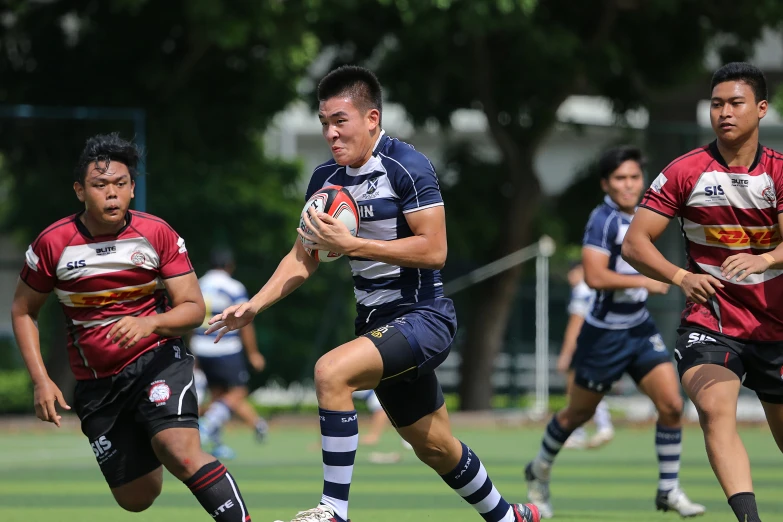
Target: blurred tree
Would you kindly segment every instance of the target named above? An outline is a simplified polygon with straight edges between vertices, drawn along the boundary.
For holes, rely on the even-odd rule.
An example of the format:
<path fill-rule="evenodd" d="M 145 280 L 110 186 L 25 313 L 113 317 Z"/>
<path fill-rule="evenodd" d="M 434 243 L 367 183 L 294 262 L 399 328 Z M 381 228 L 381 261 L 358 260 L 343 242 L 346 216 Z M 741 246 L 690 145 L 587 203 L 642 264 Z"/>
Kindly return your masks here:
<path fill-rule="evenodd" d="M 148 210 L 165 219 L 184 237 L 199 274 L 204 272 L 210 249 L 217 244 L 232 246 L 237 253 L 238 275 L 252 293 L 260 287 L 295 240 L 303 189 L 298 188 L 300 166 L 264 156 L 260 136 L 275 114 L 297 97 L 297 84 L 319 51 L 318 43 L 306 29 L 303 7 L 281 2 L 222 2 L 218 0 L 173 0 L 165 2 L 142 0 L 62 0 L 55 2 L 11 2 L 2 12 L 0 31 L 0 103 L 63 106 L 141 107 L 147 115 Z M 12 208 L 3 210 L 5 227 L 27 243 L 50 222 L 80 209 L 72 190 L 72 168 L 88 135 L 116 130 L 131 138 L 132 128 L 127 122 L 56 122 L 0 120 L 0 150 L 5 156 L 4 171 L 12 176 Z M 332 295 L 329 278 L 322 278 L 291 297 L 289 307 L 275 307 L 256 322 L 269 362 L 269 373 L 292 379 L 302 377 L 302 360 L 308 360 L 326 297 Z M 53 350 L 49 360 L 62 367 L 62 350 Z"/>
<path fill-rule="evenodd" d="M 728 50 L 747 50 L 765 26 L 774 26 L 781 18 L 782 5 L 775 0 L 740 3 L 727 0 L 609 0 L 597 2 L 574 2 L 570 0 L 352 0 L 343 2 L 339 9 L 321 0 L 309 0 L 308 20 L 323 43 L 332 45 L 332 64 L 361 62 L 376 70 L 390 100 L 401 104 L 418 125 L 435 119 L 446 130 L 458 109 L 480 109 L 486 117 L 488 131 L 500 155 L 500 169 L 483 170 L 484 176 L 467 171 L 454 190 L 466 193 L 453 201 L 466 200 L 478 192 L 494 199 L 493 204 L 480 203 L 485 212 L 474 212 L 475 204 L 451 210 L 450 223 L 455 212 L 468 213 L 475 222 L 462 238 L 455 238 L 454 228 L 449 229 L 453 243 L 476 241 L 485 247 L 474 250 L 472 260 L 478 264 L 506 254 L 534 241 L 531 224 L 539 209 L 541 190 L 534 160 L 538 148 L 557 120 L 557 109 L 571 94 L 599 94 L 611 98 L 618 114 L 643 103 L 657 90 L 671 89 L 701 73 L 705 51 L 717 35 L 730 44 L 719 49 L 728 56 Z M 467 317 L 460 392 L 463 409 L 488 409 L 492 392 L 490 381 L 494 356 L 502 346 L 521 271 L 519 266 L 472 290 L 473 312 Z"/>

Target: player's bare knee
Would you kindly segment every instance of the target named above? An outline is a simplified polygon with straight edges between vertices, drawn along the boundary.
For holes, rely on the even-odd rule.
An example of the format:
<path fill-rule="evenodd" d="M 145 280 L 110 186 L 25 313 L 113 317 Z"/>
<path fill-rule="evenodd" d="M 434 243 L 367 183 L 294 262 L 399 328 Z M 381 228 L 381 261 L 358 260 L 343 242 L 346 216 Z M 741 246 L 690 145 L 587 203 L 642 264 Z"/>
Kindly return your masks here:
<path fill-rule="evenodd" d="M 665 426 L 678 426 L 681 422 L 683 410 L 683 401 L 679 396 L 675 396 L 659 403 L 657 406 L 659 418 L 659 423 Z"/>
<path fill-rule="evenodd" d="M 144 497 L 140 496 L 136 496 L 129 498 L 115 498 L 119 506 L 126 511 L 136 513 L 143 512 L 152 506 L 158 495 Z"/>
<path fill-rule="evenodd" d="M 126 511 L 136 513 L 144 511 L 151 507 L 161 492 L 162 488 L 162 481 L 149 480 L 142 484 L 134 485 L 133 489 L 126 491 L 113 491 L 114 496 L 117 503 L 120 507 Z"/>
<path fill-rule="evenodd" d="M 334 358 L 327 355 L 320 358 L 315 366 L 314 375 L 314 382 L 318 398 L 332 396 L 342 393 L 351 393 L 352 391 L 348 385 L 347 378 L 340 370 L 339 365 Z"/>

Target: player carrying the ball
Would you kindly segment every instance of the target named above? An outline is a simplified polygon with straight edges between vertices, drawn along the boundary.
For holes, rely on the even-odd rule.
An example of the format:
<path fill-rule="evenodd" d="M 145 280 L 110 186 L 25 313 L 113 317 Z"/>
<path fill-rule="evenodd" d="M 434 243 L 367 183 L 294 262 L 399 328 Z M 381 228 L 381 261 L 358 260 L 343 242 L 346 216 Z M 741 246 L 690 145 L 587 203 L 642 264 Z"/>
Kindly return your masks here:
<path fill-rule="evenodd" d="M 77 380 L 73 405 L 107 483 L 117 503 L 126 511 L 141 512 L 150 507 L 161 491 L 163 478 L 162 465 L 190 489 L 204 509 L 218 522 L 251 520 L 234 480 L 221 463 L 200 449 L 197 400 L 193 383 L 194 357 L 188 353 L 180 338 L 204 321 L 205 305 L 183 240 L 165 221 L 146 213 L 129 210 L 140 153 L 136 146 L 115 134 L 90 137 L 79 159 L 73 187 L 85 210 L 60 220 L 45 229 L 29 247 L 13 301 L 12 318 L 15 337 L 34 385 L 35 412 L 39 419 L 61 425 L 56 405 L 69 409 L 58 386 L 49 378 L 42 359 L 36 318 L 51 292 L 56 294 L 66 317 L 70 366 Z"/>
<path fill-rule="evenodd" d="M 746 63 L 729 63 L 715 72 L 711 84 L 710 120 L 717 139 L 672 161 L 652 183 L 628 232 L 622 248 L 623 257 L 640 272 L 659 281 L 679 286 L 687 298 L 675 351 L 681 383 L 697 409 L 710 463 L 739 522 L 759 522 L 748 457 L 736 427 L 738 395 L 742 385 L 756 392 L 777 445 L 783 451 L 783 276 L 783 249 L 780 230 L 783 220 L 783 156 L 759 143 L 759 123 L 768 111 L 766 78 L 758 68 Z M 674 216 L 679 219 L 686 246 L 687 271 L 669 262 L 654 245 Z"/>
<path fill-rule="evenodd" d="M 348 521 L 348 497 L 358 440 L 357 416 L 351 396 L 354 390 L 374 389 L 393 426 L 413 447 L 416 455 L 477 510 L 487 522 L 539 522 L 536 507 L 509 503 L 496 490 L 476 454 L 452 435 L 442 392 L 434 371 L 447 357 L 458 326 L 452 301 L 444 297 L 439 269 L 445 264 L 447 251 L 445 212 L 436 175 L 430 161 L 411 146 L 385 134 L 381 127 L 382 101 L 381 86 L 371 70 L 346 65 L 330 72 L 318 83 L 319 115 L 323 133 L 334 159 L 314 169 L 305 200 L 322 187 L 333 185 L 345 187 L 357 202 L 363 223 L 356 238 L 341 221 L 310 209 L 304 220 L 309 233 L 299 229 L 299 234 L 317 249 L 349 255 L 357 300 L 356 339 L 330 351 L 319 359 L 314 370 L 323 446 L 324 487 L 319 506 L 296 515 L 291 522 L 344 522 Z M 263 288 L 247 303 L 229 308 L 212 319 L 211 331 L 219 331 L 219 336 L 247 325 L 258 314 L 293 291 L 315 272 L 318 264 L 299 239 Z"/>

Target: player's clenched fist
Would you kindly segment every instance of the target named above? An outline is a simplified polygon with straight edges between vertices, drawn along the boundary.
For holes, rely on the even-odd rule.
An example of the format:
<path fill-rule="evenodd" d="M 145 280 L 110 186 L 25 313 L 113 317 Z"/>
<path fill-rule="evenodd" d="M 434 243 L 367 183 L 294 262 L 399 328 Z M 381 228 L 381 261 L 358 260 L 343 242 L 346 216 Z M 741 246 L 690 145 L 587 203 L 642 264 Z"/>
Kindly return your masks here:
<path fill-rule="evenodd" d="M 680 286 L 687 299 L 699 303 L 704 303 L 716 294 L 716 288 L 723 288 L 724 286 L 721 281 L 711 275 L 705 274 L 698 274 L 688 273 L 682 279 Z"/>
<path fill-rule="evenodd" d="M 771 265 L 769 258 L 762 255 L 755 255 L 744 253 L 728 256 L 721 265 L 722 276 L 730 280 L 736 275 L 736 281 L 740 282 L 750 275 L 764 273 Z"/>
<path fill-rule="evenodd" d="M 216 315 L 209 321 L 210 327 L 205 333 L 208 335 L 214 332 L 219 332 L 214 342 L 217 343 L 227 333 L 231 331 L 238 330 L 252 322 L 257 312 L 250 300 L 240 305 L 233 305 L 227 308 L 221 313 Z"/>
<path fill-rule="evenodd" d="M 153 334 L 155 330 L 155 323 L 152 316 L 144 317 L 136 317 L 126 316 L 115 323 L 107 335 L 107 338 L 127 349 L 135 345 L 141 339 L 149 336 Z"/>
<path fill-rule="evenodd" d="M 36 415 L 40 420 L 53 423 L 59 428 L 61 417 L 57 412 L 55 403 L 59 403 L 61 407 L 67 410 L 71 409 L 69 405 L 65 402 L 62 392 L 51 379 L 47 378 L 39 382 L 34 385 L 34 406 Z"/>

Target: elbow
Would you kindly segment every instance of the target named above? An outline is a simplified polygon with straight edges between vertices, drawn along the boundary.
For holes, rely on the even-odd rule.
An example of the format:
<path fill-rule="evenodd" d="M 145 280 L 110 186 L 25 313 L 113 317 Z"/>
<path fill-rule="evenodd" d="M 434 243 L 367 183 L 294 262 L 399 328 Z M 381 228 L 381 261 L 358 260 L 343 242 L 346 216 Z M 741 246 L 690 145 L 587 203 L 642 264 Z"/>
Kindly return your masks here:
<path fill-rule="evenodd" d="M 637 256 L 637 250 L 634 243 L 632 239 L 628 237 L 626 237 L 623 242 L 621 248 L 621 258 L 633 267 L 636 268 Z"/>
<path fill-rule="evenodd" d="M 592 289 L 597 290 L 601 290 L 603 289 L 601 285 L 602 283 L 600 277 L 590 273 L 586 269 L 584 277 L 585 284 Z"/>
<path fill-rule="evenodd" d="M 193 302 L 193 318 L 187 326 L 188 329 L 191 330 L 195 329 L 202 325 L 205 319 L 206 315 L 206 308 L 203 299 L 199 299 Z"/>
<path fill-rule="evenodd" d="M 447 250 L 445 249 L 435 251 L 428 261 L 428 266 L 424 267 L 430 269 L 439 270 L 443 269 L 445 265 L 447 256 Z"/>

